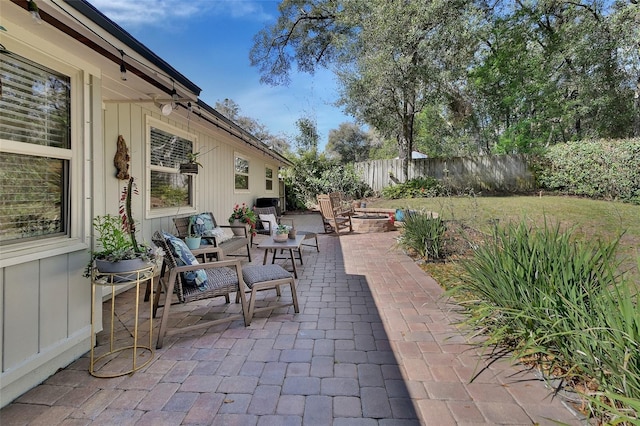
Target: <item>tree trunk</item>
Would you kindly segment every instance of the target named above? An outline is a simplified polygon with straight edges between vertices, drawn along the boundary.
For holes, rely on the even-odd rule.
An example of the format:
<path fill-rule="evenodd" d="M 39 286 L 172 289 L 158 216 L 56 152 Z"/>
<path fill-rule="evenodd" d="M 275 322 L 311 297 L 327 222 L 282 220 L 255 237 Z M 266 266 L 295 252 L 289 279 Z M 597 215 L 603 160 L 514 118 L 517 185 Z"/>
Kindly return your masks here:
<path fill-rule="evenodd" d="M 403 182 L 408 182 L 408 173 L 409 163 L 412 159 L 413 145 L 414 117 L 414 111 L 413 104 L 407 103 L 405 106 L 405 110 L 402 119 L 402 129 L 401 133 L 398 137 L 398 141 L 400 156 L 402 160 L 403 178 Z"/>
<path fill-rule="evenodd" d="M 638 77 L 635 93 L 634 107 L 633 132 L 635 137 L 640 137 L 640 74 Z"/>

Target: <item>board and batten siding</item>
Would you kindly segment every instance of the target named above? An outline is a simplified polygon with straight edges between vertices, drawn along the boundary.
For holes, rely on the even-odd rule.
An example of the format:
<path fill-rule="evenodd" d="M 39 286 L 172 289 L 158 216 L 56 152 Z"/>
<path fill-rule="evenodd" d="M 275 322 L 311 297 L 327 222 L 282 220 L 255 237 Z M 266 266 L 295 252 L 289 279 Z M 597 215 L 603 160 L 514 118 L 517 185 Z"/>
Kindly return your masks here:
<path fill-rule="evenodd" d="M 3 37 L 3 45 L 12 52 L 70 76 L 72 87 L 71 112 L 72 156 L 70 162 L 70 217 L 69 235 L 3 246 L 0 257 L 0 406 L 4 406 L 57 371 L 80 357 L 90 349 L 91 286 L 88 279 L 82 276 L 89 256 L 92 174 L 99 174 L 103 168 L 94 169 L 92 153 L 101 140 L 101 71 L 85 60 L 44 39 L 35 38 L 31 33 L 12 26 L 12 32 Z M 82 120 L 77 117 L 96 117 L 92 120 Z"/>
<path fill-rule="evenodd" d="M 174 232 L 173 217 L 208 211 L 212 212 L 219 224 L 226 225 L 234 205 L 244 203 L 253 207 L 256 197 L 279 197 L 279 187 L 277 179 L 278 165 L 271 157 L 251 150 L 248 145 L 222 130 L 213 130 L 197 118 L 190 120 L 189 124 L 162 115 L 147 104 L 124 103 L 120 104 L 109 103 L 104 112 L 105 131 L 104 136 L 105 143 L 101 167 L 105 170 L 104 187 L 97 193 L 100 198 L 95 202 L 95 206 L 105 206 L 97 214 L 118 214 L 118 209 L 120 194 L 126 182 L 116 180 L 113 163 L 118 135 L 122 135 L 126 141 L 131 159 L 130 174 L 135 177 L 140 194 L 133 197 L 132 204 L 134 218 L 138 223 L 138 232 L 141 239 L 150 243 L 153 232 L 160 230 Z M 197 160 L 202 164 L 195 179 L 195 209 L 177 208 L 173 211 L 167 211 L 162 215 L 148 215 L 145 194 L 148 176 L 146 161 L 146 127 L 148 121 L 153 124 L 159 121 L 182 132 L 193 134 L 196 138 L 194 150 L 201 153 Z M 235 191 L 234 186 L 234 159 L 236 154 L 243 156 L 250 163 L 249 191 Z M 265 191 L 265 167 L 272 167 L 274 174 L 274 191 Z"/>

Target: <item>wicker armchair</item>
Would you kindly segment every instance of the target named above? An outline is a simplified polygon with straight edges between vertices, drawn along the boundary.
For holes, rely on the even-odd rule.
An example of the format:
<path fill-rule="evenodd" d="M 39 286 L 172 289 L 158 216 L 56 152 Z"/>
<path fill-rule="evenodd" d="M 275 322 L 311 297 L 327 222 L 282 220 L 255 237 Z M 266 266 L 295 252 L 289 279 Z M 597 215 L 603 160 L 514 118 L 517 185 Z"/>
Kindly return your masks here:
<path fill-rule="evenodd" d="M 164 336 L 181 333 L 204 327 L 210 327 L 217 324 L 242 319 L 247 326 L 250 320 L 247 304 L 244 295 L 245 286 L 242 276 L 242 268 L 239 260 L 231 260 L 184 266 L 179 266 L 164 236 L 159 232 L 155 232 L 152 238 L 153 243 L 164 251 L 164 260 L 159 279 L 165 297 L 157 344 L 157 348 L 162 348 Z M 229 303 L 229 293 L 236 292 L 236 301 L 239 297 L 243 311 L 238 314 L 232 314 L 222 318 L 204 321 L 200 321 L 195 324 L 181 327 L 169 327 L 169 318 L 173 298 L 177 298 L 177 303 L 184 303 L 221 296 Z M 182 273 L 190 271 L 201 270 L 205 271 L 207 279 L 206 285 L 202 288 L 184 285 Z M 160 293 L 160 288 L 154 298 L 153 316 L 155 317 L 159 305 Z"/>

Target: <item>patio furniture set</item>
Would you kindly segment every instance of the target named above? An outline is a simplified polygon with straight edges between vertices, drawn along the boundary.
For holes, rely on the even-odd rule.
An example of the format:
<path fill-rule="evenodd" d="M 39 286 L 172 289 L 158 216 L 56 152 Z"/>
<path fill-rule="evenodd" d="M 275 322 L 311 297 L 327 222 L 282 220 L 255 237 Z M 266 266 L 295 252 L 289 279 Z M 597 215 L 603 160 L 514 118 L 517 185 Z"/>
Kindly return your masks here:
<path fill-rule="evenodd" d="M 357 208 L 353 207 L 353 203 L 349 203 L 343 199 L 341 194 L 337 192 L 326 194 L 320 194 L 316 197 L 323 220 L 325 232 L 335 232 L 338 236 L 343 232 L 355 232 L 359 233 L 380 232 L 387 232 L 395 229 L 393 217 L 395 210 L 390 209 L 368 208 Z"/>
<path fill-rule="evenodd" d="M 317 234 L 310 232 L 302 232 L 294 239 L 289 239 L 282 243 L 275 243 L 271 235 L 259 242 L 254 242 L 246 227 L 240 227 L 243 235 L 225 236 L 219 230 L 235 226 L 219 226 L 212 213 L 208 212 L 197 215 L 208 225 L 202 234 L 202 245 L 196 249 L 189 250 L 182 240 L 190 233 L 190 225 L 195 216 L 177 217 L 173 219 L 177 232 L 176 236 L 162 232 L 156 232 L 152 239 L 155 245 L 163 249 L 165 255 L 159 279 L 161 290 L 155 292 L 153 316 L 159 307 L 163 308 L 157 344 L 157 348 L 161 348 L 165 336 L 211 326 L 219 323 L 243 319 L 246 326 L 250 324 L 255 313 L 293 305 L 295 312 L 299 312 L 295 283 L 297 276 L 296 260 L 302 264 L 301 246 L 305 240 L 315 239 L 315 246 L 318 251 Z M 225 297 L 226 303 L 230 302 L 230 293 L 235 293 L 235 302 L 241 304 L 241 313 L 182 327 L 171 327 L 169 320 L 173 295 L 180 303 L 187 303 L 192 301 L 221 296 Z M 256 292 L 273 289 L 280 298 L 282 286 L 289 286 L 292 300 L 256 308 Z M 265 253 L 262 265 L 243 265 L 239 259 L 232 257 L 245 257 L 251 262 L 250 246 L 256 243 Z M 293 274 L 275 262 L 278 252 L 288 251 Z M 273 215 L 274 223 L 280 223 L 283 218 L 275 217 L 275 207 L 253 208 L 259 210 L 261 215 L 268 214 Z M 269 230 L 273 223 L 265 224 L 265 220 L 261 220 L 263 230 Z M 273 252 L 272 263 L 266 264 L 269 251 Z M 164 305 L 160 305 L 160 293 L 165 293 Z M 249 301 L 245 300 L 244 294 L 249 292 Z M 197 262 L 196 257 L 200 257 L 203 262 Z"/>
<path fill-rule="evenodd" d="M 198 329 L 211 327 L 221 323 L 243 320 L 245 326 L 249 326 L 255 313 L 293 305 L 295 313 L 299 312 L 295 281 L 298 277 L 297 261 L 303 266 L 302 246 L 314 247 L 319 252 L 317 233 L 309 231 L 298 231 L 283 242 L 276 241 L 273 232 L 278 225 L 287 222 L 294 228 L 293 219 L 278 216 L 275 206 L 265 207 L 253 207 L 257 217 L 256 234 L 267 236 L 256 242 L 246 226 L 219 225 L 212 213 L 208 212 L 173 219 L 177 234 L 173 235 L 166 232 L 156 231 L 152 238 L 153 243 L 164 251 L 164 258 L 157 279 L 148 279 L 144 301 L 151 301 L 151 322 L 156 316 L 159 308 L 163 309 L 157 338 L 156 349 L 162 348 L 165 337 Z M 231 303 L 230 294 L 235 292 L 235 303 L 240 303 L 241 311 L 185 325 L 171 320 L 172 305 L 224 296 L 226 303 Z M 345 209 L 338 193 L 317 196 L 326 232 L 336 232 L 339 236 L 343 230 L 352 231 L 353 210 Z M 258 307 L 256 301 L 257 291 L 275 290 L 279 301 Z M 264 250 L 263 265 L 241 264 L 241 256 L 251 262 L 251 248 L 253 244 Z M 201 226 L 196 231 L 201 237 L 201 246 L 189 249 L 183 240 L 193 234 L 196 221 Z M 281 301 L 281 286 L 289 286 L 291 293 L 291 300 Z M 291 265 L 291 272 L 285 269 L 275 260 L 288 260 Z M 233 236 L 223 231 L 236 229 Z M 90 371 L 95 375 L 94 366 L 93 360 Z M 134 339 L 133 349 L 137 346 L 137 339 Z M 133 371 L 137 370 L 134 357 Z M 110 348 L 111 354 L 119 351 Z M 154 280 L 159 284 L 156 291 Z M 272 254 L 270 264 L 267 258 Z M 161 302 L 161 294 L 165 295 Z"/>

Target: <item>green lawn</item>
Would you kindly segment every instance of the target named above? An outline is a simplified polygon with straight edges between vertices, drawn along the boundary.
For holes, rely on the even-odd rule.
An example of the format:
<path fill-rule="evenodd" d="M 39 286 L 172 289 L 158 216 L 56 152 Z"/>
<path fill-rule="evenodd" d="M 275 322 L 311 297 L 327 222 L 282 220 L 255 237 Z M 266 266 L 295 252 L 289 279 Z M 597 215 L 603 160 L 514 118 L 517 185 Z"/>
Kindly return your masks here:
<path fill-rule="evenodd" d="M 369 207 L 426 209 L 439 213 L 444 220 L 456 219 L 478 230 L 490 233 L 493 221 L 498 219 L 500 223 L 525 219 L 539 225 L 543 224 L 545 219 L 553 225 L 559 221 L 562 226 L 575 226 L 574 234 L 578 237 L 612 240 L 624 232 L 620 242 L 619 254 L 624 261 L 623 265 L 625 269 L 633 269 L 638 276 L 636 258 L 640 256 L 640 206 L 622 203 L 570 197 L 544 195 L 546 196 L 469 197 L 422 198 L 390 200 L 384 199 L 368 200 Z"/>

